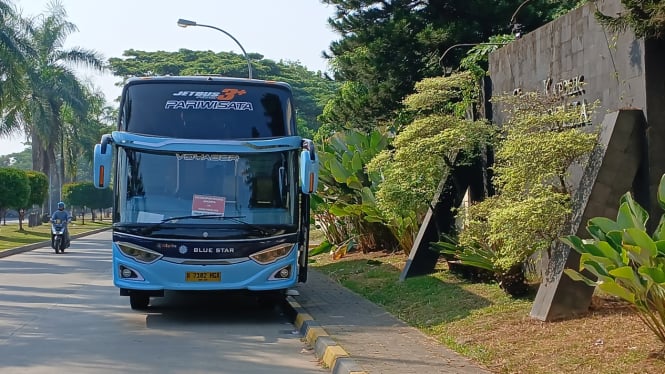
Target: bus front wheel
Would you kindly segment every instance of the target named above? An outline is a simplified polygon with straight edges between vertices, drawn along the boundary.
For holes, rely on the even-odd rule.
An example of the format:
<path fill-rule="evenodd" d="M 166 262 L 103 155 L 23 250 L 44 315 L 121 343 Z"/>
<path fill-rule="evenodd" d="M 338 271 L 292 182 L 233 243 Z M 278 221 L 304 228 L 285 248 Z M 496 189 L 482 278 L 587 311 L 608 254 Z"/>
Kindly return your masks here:
<path fill-rule="evenodd" d="M 128 297 L 130 297 L 130 305 L 133 310 L 144 310 L 148 308 L 149 302 L 150 297 L 148 295 L 140 294 L 132 294 Z"/>

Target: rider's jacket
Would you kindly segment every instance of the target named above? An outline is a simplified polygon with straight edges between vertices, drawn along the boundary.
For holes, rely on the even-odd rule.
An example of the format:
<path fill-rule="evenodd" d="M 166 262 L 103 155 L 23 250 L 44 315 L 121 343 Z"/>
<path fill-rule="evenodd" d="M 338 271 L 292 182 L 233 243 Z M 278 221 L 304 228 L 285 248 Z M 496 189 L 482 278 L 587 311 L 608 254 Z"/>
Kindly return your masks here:
<path fill-rule="evenodd" d="M 51 219 L 51 221 L 54 221 L 60 219 L 63 223 L 67 224 L 70 216 L 68 212 L 64 210 L 60 211 L 61 210 L 57 210 L 52 214 Z"/>

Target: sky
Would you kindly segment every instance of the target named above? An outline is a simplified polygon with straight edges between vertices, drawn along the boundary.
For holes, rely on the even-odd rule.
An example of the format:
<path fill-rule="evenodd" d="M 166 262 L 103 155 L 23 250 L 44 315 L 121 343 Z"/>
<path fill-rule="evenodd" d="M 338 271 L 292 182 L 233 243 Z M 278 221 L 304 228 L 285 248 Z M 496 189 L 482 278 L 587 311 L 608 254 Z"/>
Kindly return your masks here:
<path fill-rule="evenodd" d="M 67 12 L 68 20 L 76 25 L 79 31 L 71 34 L 65 42 L 65 48 L 80 47 L 97 51 L 106 59 L 113 57 L 122 57 L 123 51 L 131 49 L 146 51 L 176 51 L 180 49 L 222 51 L 242 54 L 242 50 L 231 38 L 219 31 L 202 27 L 177 27 L 177 20 L 181 18 L 220 28 L 232 35 L 240 43 L 247 53 L 257 53 L 275 61 L 297 61 L 312 71 L 328 71 L 327 62 L 321 57 L 323 51 L 327 51 L 331 42 L 340 38 L 328 25 L 327 20 L 334 12 L 334 8 L 314 0 L 106 0 L 59 0 Z M 108 101 L 112 102 L 120 93 L 121 89 L 113 84 L 121 80 L 109 74 L 100 75 L 83 69 L 78 69 L 79 76 L 103 91 Z M 46 11 L 49 0 L 13 0 L 14 4 L 22 10 L 24 16 L 35 16 Z M 23 151 L 25 147 L 22 143 L 25 139 L 23 134 L 9 138 L 0 136 L 0 155 Z"/>

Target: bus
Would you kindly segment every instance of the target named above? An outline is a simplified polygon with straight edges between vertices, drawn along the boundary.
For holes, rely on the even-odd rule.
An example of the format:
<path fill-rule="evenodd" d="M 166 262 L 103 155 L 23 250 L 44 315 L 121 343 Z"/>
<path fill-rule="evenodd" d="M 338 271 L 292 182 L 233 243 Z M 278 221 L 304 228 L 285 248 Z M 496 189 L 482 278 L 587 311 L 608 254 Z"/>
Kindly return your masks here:
<path fill-rule="evenodd" d="M 97 188 L 108 188 L 113 180 L 112 249 L 113 282 L 123 296 L 129 296 L 131 309 L 149 308 L 151 297 L 163 297 L 165 291 L 193 291 L 228 290 L 247 291 L 269 300 L 282 299 L 296 283 L 307 281 L 310 195 L 316 191 L 318 182 L 318 158 L 312 141 L 297 136 L 296 115 L 291 87 L 287 83 L 252 79 L 206 76 L 129 78 L 122 91 L 116 131 L 102 136 L 100 143 L 94 146 L 94 183 Z"/>

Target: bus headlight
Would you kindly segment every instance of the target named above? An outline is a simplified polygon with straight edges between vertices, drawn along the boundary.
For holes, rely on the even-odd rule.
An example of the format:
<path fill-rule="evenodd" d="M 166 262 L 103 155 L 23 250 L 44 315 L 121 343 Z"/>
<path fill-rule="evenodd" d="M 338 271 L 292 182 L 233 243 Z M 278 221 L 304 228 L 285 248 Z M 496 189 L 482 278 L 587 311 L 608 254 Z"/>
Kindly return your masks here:
<path fill-rule="evenodd" d="M 291 251 L 294 245 L 290 243 L 282 244 L 268 248 L 259 252 L 253 254 L 249 256 L 253 260 L 258 263 L 264 265 L 274 262 L 287 256 Z"/>
<path fill-rule="evenodd" d="M 120 250 L 124 255 L 142 263 L 151 263 L 156 261 L 163 256 L 162 254 L 134 244 L 123 242 L 118 242 L 117 244 Z"/>

